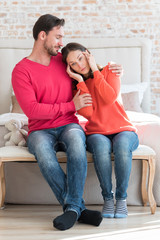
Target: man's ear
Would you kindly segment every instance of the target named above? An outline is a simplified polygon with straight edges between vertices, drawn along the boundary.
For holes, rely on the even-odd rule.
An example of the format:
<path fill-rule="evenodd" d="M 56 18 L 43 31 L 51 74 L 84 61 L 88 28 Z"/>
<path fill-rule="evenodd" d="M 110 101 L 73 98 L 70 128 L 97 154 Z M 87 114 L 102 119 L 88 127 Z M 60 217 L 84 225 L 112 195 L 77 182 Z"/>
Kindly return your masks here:
<path fill-rule="evenodd" d="M 44 40 L 46 37 L 46 32 L 45 31 L 41 31 L 39 34 L 39 38 L 42 40 Z"/>

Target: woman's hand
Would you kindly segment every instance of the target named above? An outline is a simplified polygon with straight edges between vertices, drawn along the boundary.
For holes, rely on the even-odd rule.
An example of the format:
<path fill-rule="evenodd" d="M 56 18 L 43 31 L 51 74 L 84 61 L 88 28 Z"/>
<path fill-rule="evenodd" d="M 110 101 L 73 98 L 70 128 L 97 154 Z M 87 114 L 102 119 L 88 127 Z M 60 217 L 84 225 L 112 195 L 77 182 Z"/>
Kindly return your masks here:
<path fill-rule="evenodd" d="M 96 64 L 94 56 L 87 51 L 83 52 L 83 53 L 85 56 L 87 60 L 92 71 L 93 72 L 98 70 L 97 64 Z"/>
<path fill-rule="evenodd" d="M 116 75 L 121 77 L 122 76 L 124 71 L 122 65 L 121 65 L 114 63 L 108 63 L 109 69 L 110 70 L 114 73 L 116 73 Z"/>
<path fill-rule="evenodd" d="M 68 64 L 67 69 L 68 70 L 66 70 L 69 76 L 79 82 L 83 82 L 83 79 L 81 75 L 77 73 L 75 73 L 72 71 L 70 66 Z"/>

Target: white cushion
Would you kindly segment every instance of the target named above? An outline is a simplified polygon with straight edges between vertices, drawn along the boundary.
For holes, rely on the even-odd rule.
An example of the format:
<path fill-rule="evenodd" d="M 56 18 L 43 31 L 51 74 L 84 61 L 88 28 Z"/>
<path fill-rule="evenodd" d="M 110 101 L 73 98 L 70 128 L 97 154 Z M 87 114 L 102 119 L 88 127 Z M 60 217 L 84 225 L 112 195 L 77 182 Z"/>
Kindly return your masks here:
<path fill-rule="evenodd" d="M 148 83 L 146 82 L 140 82 L 142 83 L 128 84 L 122 84 L 121 87 L 121 92 L 122 94 L 125 93 L 138 92 L 139 98 L 139 102 L 141 105 L 143 98 L 144 94 L 148 86 Z"/>
<path fill-rule="evenodd" d="M 11 146 L 0 147 L 0 158 L 16 158 L 16 156 L 19 160 L 22 156 L 22 158 L 33 158 L 33 160 L 35 160 L 34 155 L 30 153 L 29 152 L 27 147 Z M 133 152 L 133 157 L 136 156 L 154 156 L 156 155 L 154 150 L 151 148 L 145 145 L 139 145 L 139 147 L 134 151 Z M 64 158 L 66 155 L 66 153 L 64 152 L 57 152 L 57 156 L 60 160 L 60 158 Z M 87 157 L 91 157 L 91 154 L 89 153 L 87 153 Z"/>
<path fill-rule="evenodd" d="M 15 113 L 6 113 L 4 114 L 0 114 L 0 125 L 5 125 L 6 122 L 11 120 L 12 119 L 17 119 L 24 122 L 25 125 L 28 125 L 28 119 L 26 115 L 25 114 Z"/>
<path fill-rule="evenodd" d="M 29 152 L 27 147 L 13 146 L 4 146 L 6 147 L 1 147 L 0 150 L 0 158 L 15 158 L 17 157 L 18 159 L 22 157 L 25 158 L 33 158 L 33 160 L 35 160 L 34 155 L 30 153 Z"/>
<path fill-rule="evenodd" d="M 155 156 L 156 154 L 154 150 L 150 147 L 145 145 L 139 145 L 137 149 L 134 151 L 133 152 L 133 157 L 136 156 Z"/>

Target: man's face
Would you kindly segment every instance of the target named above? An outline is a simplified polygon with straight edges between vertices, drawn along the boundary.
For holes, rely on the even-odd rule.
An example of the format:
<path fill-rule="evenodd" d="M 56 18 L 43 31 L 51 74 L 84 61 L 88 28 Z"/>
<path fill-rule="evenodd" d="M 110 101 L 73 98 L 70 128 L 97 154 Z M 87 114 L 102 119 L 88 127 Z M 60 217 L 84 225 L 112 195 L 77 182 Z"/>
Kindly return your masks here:
<path fill-rule="evenodd" d="M 58 54 L 58 50 L 63 46 L 62 40 L 64 35 L 64 31 L 62 26 L 58 26 L 54 27 L 51 31 L 50 30 L 44 41 L 44 48 L 47 52 L 49 55 L 56 56 Z"/>

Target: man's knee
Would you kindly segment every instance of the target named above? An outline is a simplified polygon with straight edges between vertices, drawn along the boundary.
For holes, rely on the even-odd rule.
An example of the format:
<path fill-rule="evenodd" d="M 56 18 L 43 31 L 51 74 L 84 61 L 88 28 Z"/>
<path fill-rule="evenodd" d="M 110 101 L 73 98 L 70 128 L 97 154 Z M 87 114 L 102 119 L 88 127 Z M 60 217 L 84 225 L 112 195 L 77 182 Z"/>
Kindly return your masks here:
<path fill-rule="evenodd" d="M 82 128 L 77 124 L 70 124 L 65 130 L 62 136 L 62 137 L 61 141 L 64 142 L 66 146 L 71 146 L 69 147 L 77 148 L 78 146 L 81 147 L 81 146 L 84 147 L 85 145 L 85 143 L 86 139 L 85 134 Z"/>
<path fill-rule="evenodd" d="M 42 154 L 46 152 L 47 151 L 49 151 L 49 149 L 53 149 L 53 145 L 52 141 L 48 138 L 47 137 L 46 135 L 39 131 L 34 131 L 36 132 L 31 133 L 28 138 L 28 148 L 30 152 L 34 154 L 37 153 L 42 153 Z"/>

